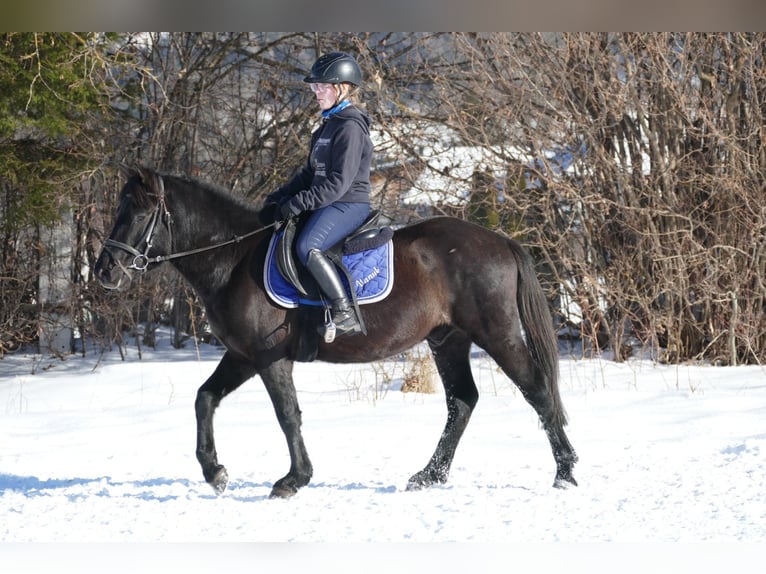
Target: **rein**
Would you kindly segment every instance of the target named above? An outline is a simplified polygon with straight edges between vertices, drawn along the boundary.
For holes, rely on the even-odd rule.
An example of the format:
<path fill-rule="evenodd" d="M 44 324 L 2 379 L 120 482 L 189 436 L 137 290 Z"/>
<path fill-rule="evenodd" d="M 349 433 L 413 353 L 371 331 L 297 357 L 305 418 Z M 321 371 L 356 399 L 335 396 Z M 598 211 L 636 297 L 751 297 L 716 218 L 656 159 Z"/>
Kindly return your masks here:
<path fill-rule="evenodd" d="M 142 254 L 137 248 L 122 242 L 116 241 L 110 238 L 105 241 L 103 249 L 116 248 L 128 252 L 134 256 L 133 262 L 126 267 L 117 260 L 120 267 L 143 272 L 153 263 L 160 263 L 220 248 L 239 242 L 276 225 L 276 222 L 259 228 L 240 236 L 235 236 L 231 239 L 220 243 L 180 252 L 149 257 L 148 253 L 152 246 L 152 239 L 159 220 L 166 219 L 168 228 L 169 232 L 171 217 L 164 200 L 164 184 L 162 178 L 158 178 L 160 185 L 160 199 L 155 209 L 146 232 L 138 244 L 145 242 L 146 246 Z"/>

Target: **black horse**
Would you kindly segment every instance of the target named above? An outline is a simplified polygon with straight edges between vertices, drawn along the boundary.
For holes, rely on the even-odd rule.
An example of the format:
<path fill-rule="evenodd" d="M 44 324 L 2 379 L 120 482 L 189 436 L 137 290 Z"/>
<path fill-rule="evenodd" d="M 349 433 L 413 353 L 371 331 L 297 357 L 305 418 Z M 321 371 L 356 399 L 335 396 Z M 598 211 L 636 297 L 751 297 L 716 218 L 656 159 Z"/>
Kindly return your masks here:
<path fill-rule="evenodd" d="M 471 223 L 448 217 L 435 217 L 398 229 L 393 236 L 396 283 L 386 299 L 360 307 L 368 333 L 342 337 L 329 344 L 319 341 L 317 360 L 339 363 L 372 362 L 400 353 L 426 339 L 430 347 L 446 393 L 447 422 L 433 455 L 424 468 L 408 479 L 407 490 L 415 490 L 446 482 L 454 454 L 479 397 L 469 363 L 472 342 L 486 351 L 515 383 L 528 403 L 536 410 L 550 443 L 556 464 L 555 487 L 577 485 L 571 471 L 578 458 L 565 433 L 566 416 L 559 393 L 557 341 L 547 303 L 529 257 L 517 242 Z M 229 482 L 225 467 L 218 462 L 213 429 L 213 414 L 222 399 L 256 374 L 262 378 L 287 441 L 291 460 L 290 471 L 273 485 L 271 497 L 291 497 L 312 478 L 312 467 L 301 432 L 301 414 L 292 376 L 297 336 L 302 326 L 302 308 L 286 309 L 274 304 L 264 291 L 263 266 L 272 229 L 260 226 L 259 211 L 219 189 L 199 182 L 141 168 L 125 170 L 126 183 L 122 189 L 114 227 L 97 262 L 95 273 L 105 288 L 120 289 L 132 276 L 169 260 L 194 288 L 202 300 L 213 331 L 227 349 L 215 371 L 199 389 L 195 403 L 197 426 L 196 454 L 206 481 L 220 494 Z"/>

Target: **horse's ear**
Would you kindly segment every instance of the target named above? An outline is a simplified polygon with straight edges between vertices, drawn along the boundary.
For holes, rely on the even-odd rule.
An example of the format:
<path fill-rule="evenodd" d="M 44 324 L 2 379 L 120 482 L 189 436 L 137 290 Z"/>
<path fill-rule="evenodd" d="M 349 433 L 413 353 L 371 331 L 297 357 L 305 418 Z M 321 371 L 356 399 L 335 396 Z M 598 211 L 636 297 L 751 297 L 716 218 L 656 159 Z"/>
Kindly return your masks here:
<path fill-rule="evenodd" d="M 140 178 L 142 182 L 146 187 L 146 188 L 161 198 L 164 194 L 164 187 L 159 174 L 152 169 L 144 166 L 138 166 L 135 172 Z"/>
<path fill-rule="evenodd" d="M 151 169 L 146 167 L 142 165 L 138 165 L 136 169 L 136 173 L 140 178 L 145 185 L 151 188 L 155 180 L 155 174 Z"/>
<path fill-rule="evenodd" d="M 123 163 L 119 163 L 119 169 L 118 167 L 120 176 L 126 181 L 130 180 L 133 177 L 138 175 L 137 170 L 133 167 Z"/>

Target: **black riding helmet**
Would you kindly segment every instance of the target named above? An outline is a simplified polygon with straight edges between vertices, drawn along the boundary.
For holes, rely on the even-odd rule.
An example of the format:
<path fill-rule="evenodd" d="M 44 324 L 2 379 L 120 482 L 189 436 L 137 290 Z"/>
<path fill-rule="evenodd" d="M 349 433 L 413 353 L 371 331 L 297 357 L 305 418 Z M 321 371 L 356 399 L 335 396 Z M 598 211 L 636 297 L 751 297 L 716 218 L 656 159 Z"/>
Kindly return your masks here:
<path fill-rule="evenodd" d="M 303 81 L 307 83 L 328 83 L 332 84 L 349 83 L 357 87 L 361 85 L 362 79 L 362 73 L 360 68 L 355 59 L 349 54 L 342 52 L 332 52 L 319 57 L 312 67 L 309 75 L 305 77 Z"/>

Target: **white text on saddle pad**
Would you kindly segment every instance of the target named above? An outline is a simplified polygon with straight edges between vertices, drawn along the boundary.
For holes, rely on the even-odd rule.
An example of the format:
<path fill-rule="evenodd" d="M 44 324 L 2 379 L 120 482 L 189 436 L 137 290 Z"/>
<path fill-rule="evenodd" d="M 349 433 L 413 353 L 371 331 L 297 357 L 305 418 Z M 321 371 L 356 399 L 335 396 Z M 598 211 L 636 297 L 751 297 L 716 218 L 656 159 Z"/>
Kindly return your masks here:
<path fill-rule="evenodd" d="M 367 284 L 374 279 L 381 273 L 381 269 L 379 267 L 375 266 L 369 274 L 363 278 L 355 280 L 355 283 L 358 288 L 363 288 Z"/>

